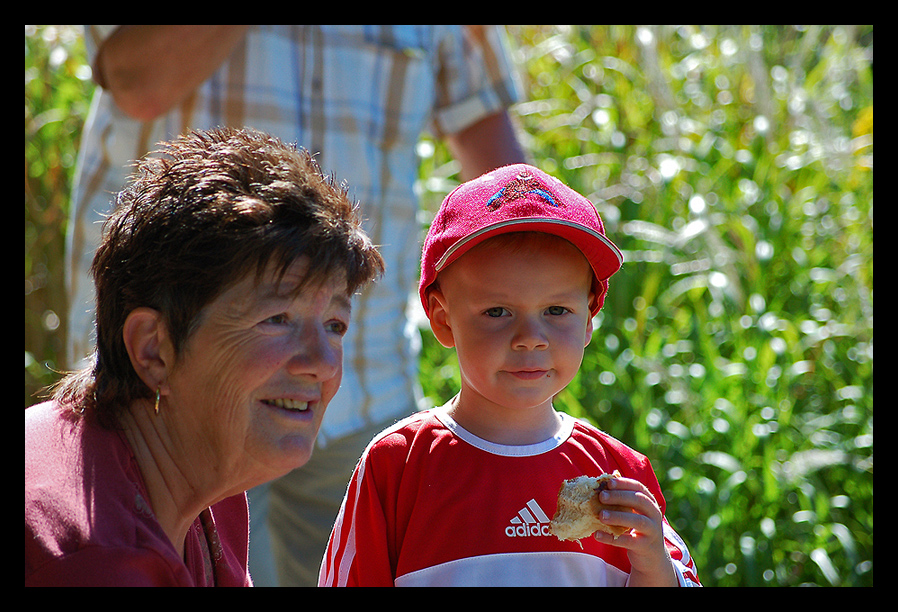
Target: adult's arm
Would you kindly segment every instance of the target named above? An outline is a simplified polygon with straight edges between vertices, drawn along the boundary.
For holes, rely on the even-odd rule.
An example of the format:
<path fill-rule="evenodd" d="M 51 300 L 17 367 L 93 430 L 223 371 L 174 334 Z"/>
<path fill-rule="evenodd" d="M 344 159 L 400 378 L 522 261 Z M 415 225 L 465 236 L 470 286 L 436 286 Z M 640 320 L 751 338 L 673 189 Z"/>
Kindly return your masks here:
<path fill-rule="evenodd" d="M 120 109 L 133 118 L 144 121 L 151 120 L 165 113 L 186 97 L 215 72 L 244 36 L 248 25 L 122 25 L 102 43 L 94 67 L 97 82 L 110 92 Z"/>
<path fill-rule="evenodd" d="M 520 144 L 517 139 L 511 118 L 505 110 L 489 115 L 456 133 L 447 135 L 445 139 L 451 153 L 461 166 L 461 180 L 466 181 L 499 167 L 515 163 L 526 163 L 526 157 Z"/>

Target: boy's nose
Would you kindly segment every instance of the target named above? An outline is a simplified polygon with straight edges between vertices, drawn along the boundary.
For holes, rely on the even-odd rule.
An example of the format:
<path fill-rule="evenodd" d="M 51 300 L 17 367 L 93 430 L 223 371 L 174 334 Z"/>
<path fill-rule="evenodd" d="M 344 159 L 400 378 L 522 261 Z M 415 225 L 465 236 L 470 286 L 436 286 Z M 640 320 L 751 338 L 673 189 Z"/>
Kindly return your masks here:
<path fill-rule="evenodd" d="M 532 317 L 526 317 L 521 320 L 515 334 L 513 341 L 515 348 L 525 350 L 537 350 L 546 348 L 548 345 L 548 340 L 539 321 L 535 321 Z"/>

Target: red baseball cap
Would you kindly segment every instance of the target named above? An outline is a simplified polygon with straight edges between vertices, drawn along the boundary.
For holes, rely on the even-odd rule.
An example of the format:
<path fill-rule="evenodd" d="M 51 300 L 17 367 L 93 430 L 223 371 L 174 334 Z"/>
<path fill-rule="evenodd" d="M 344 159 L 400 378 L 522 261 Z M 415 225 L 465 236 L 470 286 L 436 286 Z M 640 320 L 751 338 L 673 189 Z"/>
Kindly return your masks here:
<path fill-rule="evenodd" d="M 524 164 L 516 164 L 500 168 L 460 185 L 446 197 L 431 225 L 424 242 L 419 293 L 424 309 L 428 312 L 426 291 L 435 281 L 438 273 L 474 246 L 497 234 L 525 231 L 537 231 L 560 236 L 578 247 L 589 262 L 594 272 L 593 289 L 596 299 L 592 312 L 593 317 L 601 309 L 608 289 L 608 279 L 621 268 L 623 257 L 621 251 L 605 236 L 604 227 L 595 207 L 590 201 L 555 178 L 534 167 Z"/>

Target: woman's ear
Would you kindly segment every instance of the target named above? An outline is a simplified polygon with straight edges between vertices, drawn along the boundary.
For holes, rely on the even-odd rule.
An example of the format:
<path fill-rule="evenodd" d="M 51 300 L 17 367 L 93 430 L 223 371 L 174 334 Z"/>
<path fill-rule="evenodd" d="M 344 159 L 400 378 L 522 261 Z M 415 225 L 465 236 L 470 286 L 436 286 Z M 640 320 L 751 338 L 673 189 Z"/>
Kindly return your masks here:
<path fill-rule="evenodd" d="M 449 320 L 445 296 L 438 288 L 433 288 L 427 294 L 427 300 L 429 311 L 429 315 L 430 325 L 434 335 L 441 345 L 447 348 L 451 348 L 455 346 L 454 338 Z"/>
<path fill-rule="evenodd" d="M 152 391 L 164 386 L 173 363 L 173 354 L 167 331 L 167 327 L 160 312 L 147 307 L 139 307 L 129 313 L 123 327 L 123 340 L 133 368 L 138 375 Z"/>

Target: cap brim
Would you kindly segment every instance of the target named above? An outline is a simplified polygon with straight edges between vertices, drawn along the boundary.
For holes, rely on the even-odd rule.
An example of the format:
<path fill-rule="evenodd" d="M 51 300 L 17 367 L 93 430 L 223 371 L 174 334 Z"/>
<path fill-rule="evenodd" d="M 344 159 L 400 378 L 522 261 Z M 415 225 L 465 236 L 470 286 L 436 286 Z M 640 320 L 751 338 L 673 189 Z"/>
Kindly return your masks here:
<path fill-rule="evenodd" d="M 620 269 L 624 260 L 620 250 L 602 234 L 580 224 L 560 219 L 536 218 L 508 219 L 482 228 L 453 244 L 436 263 L 434 271 L 439 272 L 466 252 L 478 244 L 489 238 L 500 234 L 518 231 L 540 231 L 559 236 L 569 241 L 579 248 L 590 264 L 598 281 L 605 281 Z"/>

